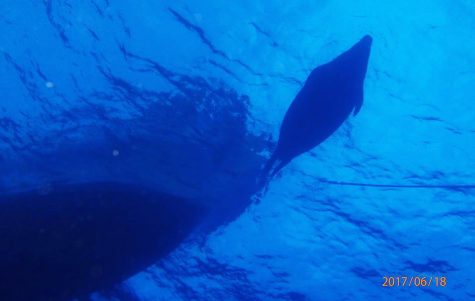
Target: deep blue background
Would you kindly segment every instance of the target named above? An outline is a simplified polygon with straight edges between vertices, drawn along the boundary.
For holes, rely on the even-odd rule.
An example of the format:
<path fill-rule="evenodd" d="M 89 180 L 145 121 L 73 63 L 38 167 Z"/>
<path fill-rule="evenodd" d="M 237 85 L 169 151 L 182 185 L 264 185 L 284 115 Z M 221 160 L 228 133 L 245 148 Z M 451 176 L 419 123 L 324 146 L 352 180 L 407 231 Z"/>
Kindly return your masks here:
<path fill-rule="evenodd" d="M 152 300 L 467 300 L 475 297 L 475 198 L 473 190 L 422 189 L 390 189 L 334 186 L 323 183 L 317 179 L 384 184 L 461 184 L 474 183 L 475 122 L 475 5 L 470 1 L 347 1 L 241 1 L 235 3 L 210 1 L 130 1 L 4 0 L 0 7 L 0 187 L 3 192 L 35 188 L 46 193 L 53 183 L 104 180 L 133 181 L 186 196 L 218 209 L 209 222 L 211 231 L 225 222 L 202 243 L 188 243 L 155 266 L 124 283 L 123 290 L 95 296 L 99 300 L 133 299 Z M 371 34 L 374 39 L 365 88 L 365 102 L 360 113 L 319 148 L 294 160 L 271 185 L 259 203 L 248 207 L 254 177 L 275 144 L 282 116 L 311 69 L 328 61 L 355 43 L 363 34 Z M 449 285 L 444 288 L 382 288 L 382 275 L 408 275 L 447 276 Z"/>

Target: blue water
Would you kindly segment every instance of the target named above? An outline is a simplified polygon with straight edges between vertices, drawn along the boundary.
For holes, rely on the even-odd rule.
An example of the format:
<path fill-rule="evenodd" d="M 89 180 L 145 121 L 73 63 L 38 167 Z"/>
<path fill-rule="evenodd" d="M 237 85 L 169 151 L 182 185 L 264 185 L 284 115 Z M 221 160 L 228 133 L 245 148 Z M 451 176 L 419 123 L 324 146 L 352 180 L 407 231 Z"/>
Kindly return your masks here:
<path fill-rule="evenodd" d="M 470 300 L 475 298 L 475 193 L 474 189 L 390 188 L 333 185 L 321 179 L 357 183 L 412 185 L 475 184 L 475 102 L 475 4 L 470 1 L 328 1 L 240 1 L 235 3 L 210 1 L 130 1 L 4 0 L 0 8 L 0 189 L 4 192 L 33 189 L 46 192 L 58 182 L 131 181 L 194 199 L 216 209 L 203 228 L 205 239 L 189 240 L 164 259 L 110 291 L 94 294 L 93 300 Z M 251 183 L 275 146 L 282 117 L 310 71 L 349 48 L 366 33 L 374 38 L 365 86 L 365 101 L 360 113 L 318 148 L 293 160 L 270 184 L 267 191 L 253 204 Z M 384 276 L 446 276 L 446 287 L 382 287 Z"/>

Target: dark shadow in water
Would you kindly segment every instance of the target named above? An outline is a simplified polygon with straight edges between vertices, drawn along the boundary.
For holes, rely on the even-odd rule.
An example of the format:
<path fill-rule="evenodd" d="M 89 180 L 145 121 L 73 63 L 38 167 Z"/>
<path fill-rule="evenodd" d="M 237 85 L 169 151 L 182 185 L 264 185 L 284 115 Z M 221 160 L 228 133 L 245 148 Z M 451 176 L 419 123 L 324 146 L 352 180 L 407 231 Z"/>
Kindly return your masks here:
<path fill-rule="evenodd" d="M 0 134 L 4 142 L 12 141 L 11 152 L 4 152 L 0 181 L 7 195 L 0 211 L 0 246 L 10 246 L 1 250 L 0 272 L 2 300 L 65 300 L 69 297 L 105 289 L 156 262 L 179 244 L 193 230 L 205 235 L 238 217 L 249 204 L 256 189 L 255 181 L 263 161 L 259 153 L 267 147 L 265 139 L 251 134 L 247 131 L 248 115 L 248 97 L 239 95 L 221 82 L 210 83 L 203 78 L 175 74 L 154 63 L 151 68 L 172 80 L 178 92 L 160 92 L 141 89 L 103 70 L 111 86 L 110 90 L 79 99 L 77 107 L 48 112 L 48 117 L 32 129 L 18 128 L 10 138 L 8 128 L 2 128 Z M 134 108 L 133 114 L 123 117 L 111 104 L 111 100 Z"/>

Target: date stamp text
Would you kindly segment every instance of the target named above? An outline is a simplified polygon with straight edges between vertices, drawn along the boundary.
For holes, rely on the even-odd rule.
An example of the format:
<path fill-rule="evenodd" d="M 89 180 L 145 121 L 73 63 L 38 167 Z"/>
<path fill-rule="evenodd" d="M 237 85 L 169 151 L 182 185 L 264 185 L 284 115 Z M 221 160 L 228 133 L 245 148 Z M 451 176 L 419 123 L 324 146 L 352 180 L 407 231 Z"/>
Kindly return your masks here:
<path fill-rule="evenodd" d="M 447 277 L 443 276 L 382 276 L 382 282 L 381 286 L 386 287 L 447 287 Z"/>

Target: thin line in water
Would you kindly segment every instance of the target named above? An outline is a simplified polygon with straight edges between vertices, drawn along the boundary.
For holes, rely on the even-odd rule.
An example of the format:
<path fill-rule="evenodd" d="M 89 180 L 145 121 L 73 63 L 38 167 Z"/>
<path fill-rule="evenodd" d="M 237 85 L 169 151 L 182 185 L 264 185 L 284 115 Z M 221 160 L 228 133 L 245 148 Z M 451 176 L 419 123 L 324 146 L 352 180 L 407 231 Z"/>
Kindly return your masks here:
<path fill-rule="evenodd" d="M 432 188 L 451 189 L 475 189 L 475 184 L 385 184 L 365 183 L 351 182 L 335 181 L 324 179 L 319 179 L 319 183 L 320 182 L 333 185 L 348 186 L 372 187 L 391 188 L 423 188 L 428 189 Z"/>

